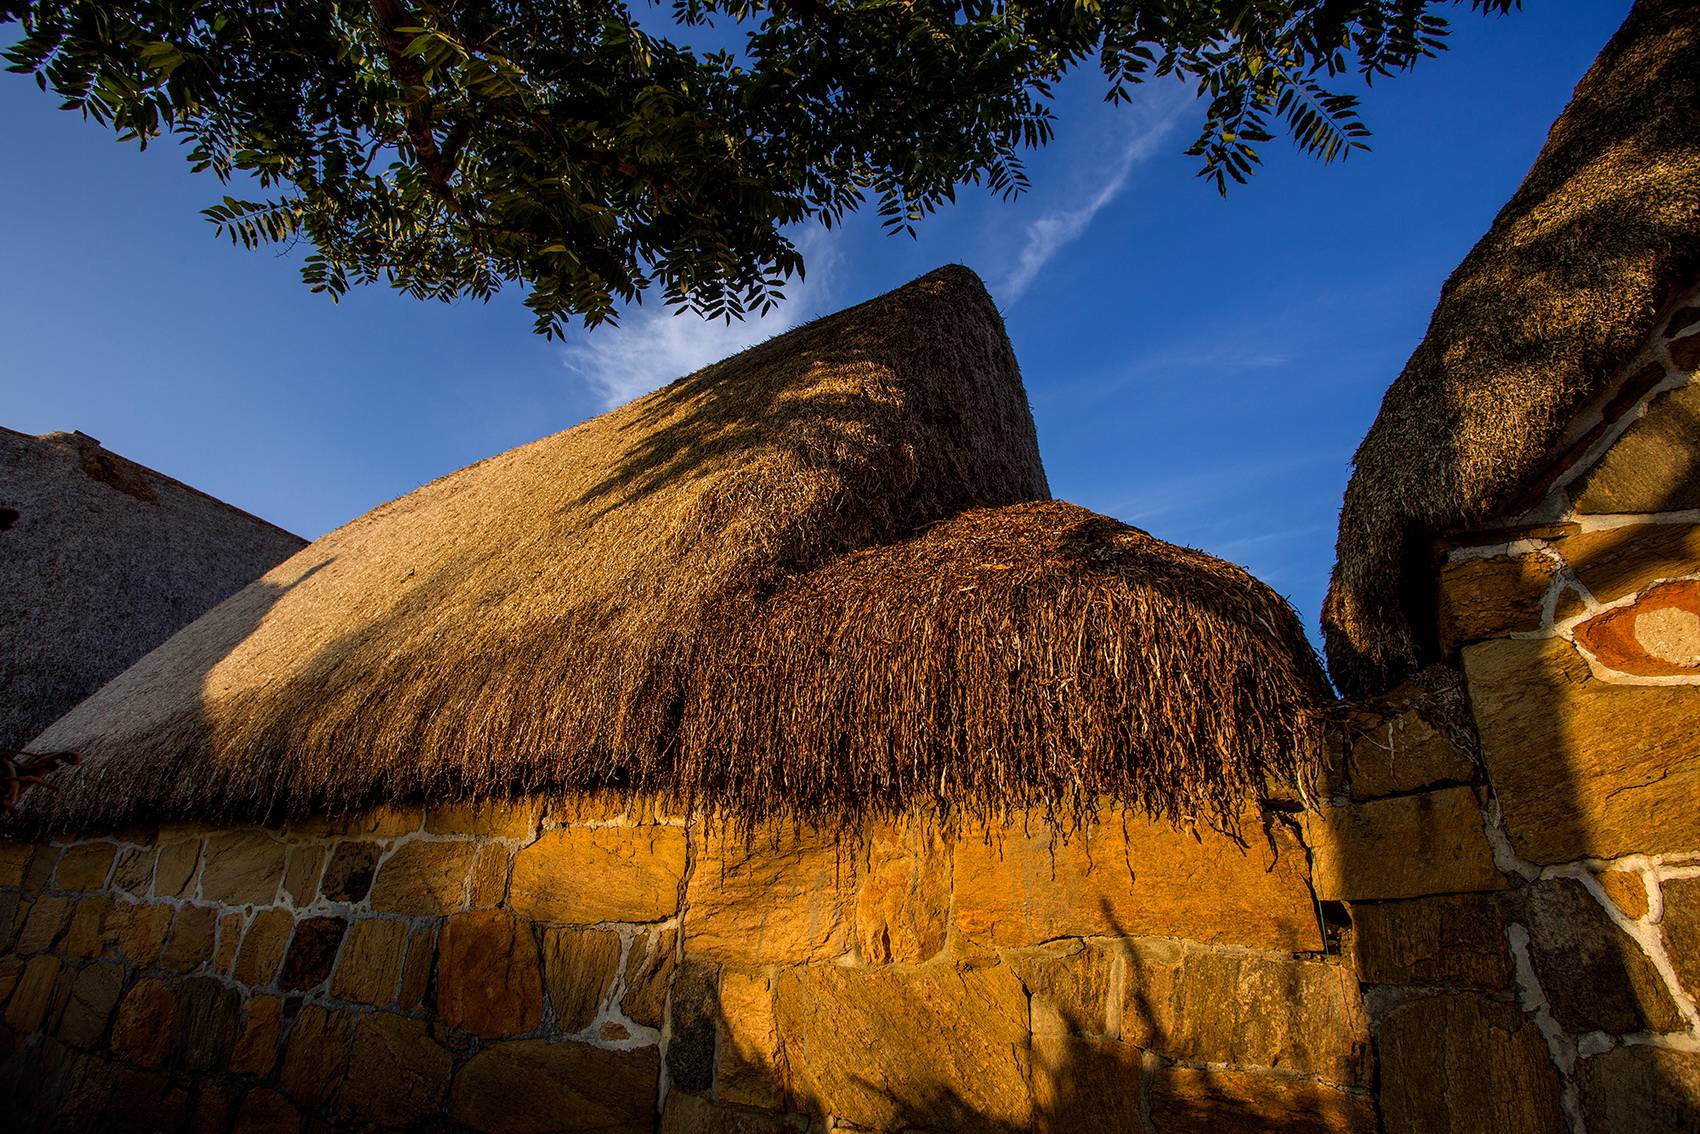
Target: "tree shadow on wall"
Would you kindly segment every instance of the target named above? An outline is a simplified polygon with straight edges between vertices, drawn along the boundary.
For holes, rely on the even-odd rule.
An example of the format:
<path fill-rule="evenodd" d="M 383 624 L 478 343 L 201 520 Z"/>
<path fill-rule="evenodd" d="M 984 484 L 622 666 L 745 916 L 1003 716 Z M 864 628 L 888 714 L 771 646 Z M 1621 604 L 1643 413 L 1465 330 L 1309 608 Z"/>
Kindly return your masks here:
<path fill-rule="evenodd" d="M 1020 982 L 1027 1001 L 1025 1042 L 1002 1057 L 993 1041 L 999 1025 L 960 1008 L 974 998 L 939 998 L 904 981 L 935 982 L 1003 970 L 1003 979 L 1016 979 L 1011 960 L 938 960 L 881 972 L 881 966 L 852 968 L 842 980 L 887 984 L 850 1011 L 826 1016 L 831 1053 L 815 1052 L 808 1067 L 797 1052 L 817 1037 L 788 1031 L 795 1015 L 775 1010 L 779 1053 L 731 1038 L 736 1026 L 713 999 L 713 983 L 700 968 L 675 990 L 697 983 L 707 1000 L 699 1014 L 673 1018 L 673 1043 L 695 1032 L 702 1057 L 682 1063 L 669 1053 L 672 1087 L 703 1093 L 668 1100 L 677 1113 L 662 1129 L 729 1129 L 766 1134 L 804 1128 L 820 1130 L 829 1117 L 847 1129 L 916 1134 L 1201 1134 L 1205 1131 L 1316 1134 L 1319 1130 L 1373 1132 L 1376 1118 L 1369 1100 L 1307 1077 L 1253 1065 L 1240 1070 L 1205 1065 L 1223 1055 L 1203 1051 L 1185 1031 L 1187 1011 L 1233 1016 L 1227 1027 L 1252 1028 L 1261 1014 L 1302 1015 L 1300 1005 L 1273 1002 L 1267 995 L 1226 1004 L 1177 999 L 1176 982 L 1144 967 L 1145 958 L 1103 902 L 1107 935 L 1074 942 L 1102 965 L 1097 999 L 1059 1004 L 1036 969 Z M 712 1084 L 724 1098 L 787 1105 L 786 1115 L 708 1099 Z M 1126 966 L 1125 986 L 1119 994 L 1107 975 L 1116 965 Z M 1275 996 L 1297 997 L 1297 983 L 1273 989 Z M 1051 962 L 1080 959 L 1065 945 Z M 1178 943 L 1154 938 L 1143 943 L 1165 949 Z M 855 999 L 854 983 L 836 990 Z"/>

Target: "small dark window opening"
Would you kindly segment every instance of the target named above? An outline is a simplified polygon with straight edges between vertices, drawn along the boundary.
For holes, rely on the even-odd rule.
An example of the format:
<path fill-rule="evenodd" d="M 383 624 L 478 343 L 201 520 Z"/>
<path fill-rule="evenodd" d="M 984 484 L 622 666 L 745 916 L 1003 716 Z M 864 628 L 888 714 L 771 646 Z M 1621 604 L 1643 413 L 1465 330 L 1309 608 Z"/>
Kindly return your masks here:
<path fill-rule="evenodd" d="M 20 517 L 20 513 L 15 509 L 7 507 L 0 507 L 0 531 L 9 530 Z"/>

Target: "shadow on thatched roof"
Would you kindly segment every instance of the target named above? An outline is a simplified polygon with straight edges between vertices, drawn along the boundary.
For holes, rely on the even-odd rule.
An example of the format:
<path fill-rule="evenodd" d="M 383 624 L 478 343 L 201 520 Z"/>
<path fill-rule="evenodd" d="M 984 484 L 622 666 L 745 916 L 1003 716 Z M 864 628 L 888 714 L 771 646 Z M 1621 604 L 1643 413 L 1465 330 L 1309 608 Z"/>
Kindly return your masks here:
<path fill-rule="evenodd" d="M 1522 186 L 1446 284 L 1426 336 L 1384 399 L 1379 416 L 1359 449 L 1341 517 L 1337 563 L 1323 617 L 1331 673 L 1344 692 L 1356 696 L 1381 692 L 1435 657 L 1436 649 L 1422 613 L 1433 606 L 1430 542 L 1436 533 L 1482 523 L 1509 510 L 1558 455 L 1576 410 L 1607 389 L 1622 364 L 1638 349 L 1673 296 L 1700 279 L 1700 6 L 1689 0 L 1641 0 L 1583 79 Z"/>
<path fill-rule="evenodd" d="M 1289 609 L 1243 572 L 1062 504 L 1051 504 L 1016 363 L 991 299 L 967 269 L 950 268 L 719 363 L 605 416 L 449 475 L 324 537 L 167 643 L 38 738 L 35 748 L 78 748 L 89 759 L 61 776 L 58 797 L 32 796 L 33 822 L 86 828 L 154 818 L 263 819 L 410 798 L 444 799 L 608 787 L 661 792 L 731 815 L 842 815 L 849 810 L 1121 795 L 1171 813 L 1205 811 L 1302 761 L 1321 677 Z"/>
<path fill-rule="evenodd" d="M 304 540 L 175 480 L 104 449 L 96 439 L 78 432 L 33 436 L 0 427 L 0 750 L 16 749 L 183 626 L 302 547 Z"/>

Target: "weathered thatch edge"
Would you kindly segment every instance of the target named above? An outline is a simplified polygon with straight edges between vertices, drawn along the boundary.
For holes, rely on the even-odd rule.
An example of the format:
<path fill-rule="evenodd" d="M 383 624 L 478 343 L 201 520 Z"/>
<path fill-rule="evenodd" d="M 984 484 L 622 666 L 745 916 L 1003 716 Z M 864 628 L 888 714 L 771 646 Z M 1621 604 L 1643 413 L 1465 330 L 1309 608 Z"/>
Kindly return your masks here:
<path fill-rule="evenodd" d="M 1241 568 L 1064 502 L 1041 502 L 966 512 L 909 541 L 852 554 L 796 579 L 726 628 L 696 665 L 703 678 L 683 708 L 673 791 L 695 806 L 751 826 L 775 814 L 829 822 L 871 815 L 991 818 L 1037 809 L 1077 823 L 1106 801 L 1172 821 L 1235 831 L 1248 803 L 1276 784 L 1308 796 L 1318 773 L 1330 693 L 1300 621 L 1284 599 Z"/>
<path fill-rule="evenodd" d="M 1700 6 L 1675 0 L 1640 0 L 1583 80 L 1522 186 L 1446 284 L 1426 336 L 1384 399 L 1379 416 L 1359 448 L 1341 516 L 1335 572 L 1322 617 L 1330 670 L 1342 692 L 1359 697 L 1382 692 L 1434 659 L 1438 650 L 1425 614 L 1433 604 L 1429 541 L 1435 533 L 1486 523 L 1514 507 L 1560 451 L 1574 414 L 1611 384 L 1619 367 L 1639 348 L 1671 297 L 1700 278 Z"/>

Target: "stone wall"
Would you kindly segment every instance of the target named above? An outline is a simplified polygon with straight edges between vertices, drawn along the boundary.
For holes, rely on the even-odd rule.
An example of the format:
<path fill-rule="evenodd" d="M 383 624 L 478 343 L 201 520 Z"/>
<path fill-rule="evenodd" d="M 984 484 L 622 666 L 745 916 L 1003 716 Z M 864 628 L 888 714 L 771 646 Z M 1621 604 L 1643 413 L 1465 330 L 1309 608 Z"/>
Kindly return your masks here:
<path fill-rule="evenodd" d="M 1439 547 L 1437 626 L 1452 659 L 1351 717 L 1341 743 L 1332 805 L 1308 819 L 1319 897 L 1344 904 L 1380 1065 L 1379 1094 L 1387 1134 L 1468 1129 L 1606 1134 L 1700 1129 L 1700 637 L 1700 383 L 1700 291 L 1677 302 L 1613 394 L 1578 420 L 1569 450 L 1522 516 L 1450 537 Z"/>
<path fill-rule="evenodd" d="M 39 1129 L 326 1130 L 374 1127 L 522 1131 L 1067 1130 L 1140 1131 L 1375 1130 L 1374 1065 L 1355 975 L 1327 945 L 1290 815 L 1248 813 L 1245 845 L 1110 812 L 1088 832 L 1062 839 L 1040 818 L 945 836 L 921 824 L 873 824 L 851 842 L 785 828 L 742 841 L 616 803 L 532 803 L 492 809 L 388 809 L 347 823 L 236 830 L 171 827 L 61 845 L 0 844 L 0 999 L 6 1056 L 0 1090 Z"/>

